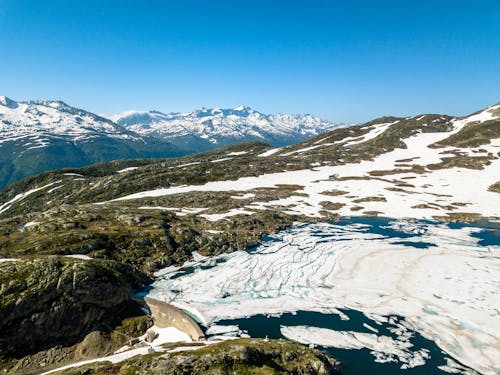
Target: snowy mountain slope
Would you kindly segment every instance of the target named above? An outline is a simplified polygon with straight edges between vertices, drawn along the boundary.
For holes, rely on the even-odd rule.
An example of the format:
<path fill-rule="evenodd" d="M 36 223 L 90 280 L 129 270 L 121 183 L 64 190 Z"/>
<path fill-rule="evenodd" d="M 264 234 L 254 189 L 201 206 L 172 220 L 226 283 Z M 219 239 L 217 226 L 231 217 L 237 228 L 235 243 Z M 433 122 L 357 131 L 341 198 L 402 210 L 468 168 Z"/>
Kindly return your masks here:
<path fill-rule="evenodd" d="M 107 165 L 99 176 L 108 176 L 114 183 L 91 188 L 95 202 L 140 200 L 150 198 L 161 200 L 173 194 L 238 191 L 248 198 L 239 200 L 236 208 L 250 215 L 257 210 L 278 210 L 289 214 L 319 217 L 331 213 L 343 215 L 382 214 L 393 217 L 427 218 L 462 215 L 495 217 L 500 216 L 497 205 L 488 204 L 497 197 L 500 154 L 500 103 L 477 113 L 461 118 L 444 115 L 421 115 L 405 118 L 383 118 L 358 126 L 338 128 L 302 143 L 282 148 L 271 148 L 262 143 L 247 143 L 161 162 L 155 161 L 131 164 L 122 163 L 118 166 Z M 259 201 L 253 190 L 276 188 L 294 183 L 299 193 L 283 200 Z M 22 188 L 14 186 L 6 192 L 5 198 L 13 198 L 15 191 Z M 80 201 L 79 193 L 71 193 L 75 202 Z M 222 207 L 207 208 L 208 213 L 218 210 Z M 55 181 L 59 175 L 55 173 L 48 183 Z M 87 180 L 78 184 L 91 183 Z"/>
<path fill-rule="evenodd" d="M 125 158 L 178 156 L 184 153 L 169 143 L 133 133 L 107 119 L 86 111 L 72 107 L 60 101 L 43 101 L 17 102 L 2 95 L 0 99 L 0 188 L 14 181 L 42 171 L 67 167 L 77 167 L 99 162 Z"/>
<path fill-rule="evenodd" d="M 270 201 L 256 201 L 225 213 L 212 216 L 218 220 L 232 214 L 252 215 L 257 210 L 281 210 L 289 214 L 321 217 L 329 213 L 347 216 L 363 214 L 395 217 L 429 219 L 443 217 L 468 219 L 481 216 L 500 217 L 499 207 L 490 203 L 499 198 L 494 188 L 500 180 L 498 173 L 500 166 L 500 103 L 474 114 L 460 119 L 445 115 L 422 115 L 406 118 L 384 118 L 359 126 L 337 129 L 296 145 L 266 151 L 256 155 L 256 151 L 239 153 L 231 152 L 219 158 L 226 174 L 218 178 L 208 177 L 204 185 L 190 184 L 139 192 L 123 197 L 118 197 L 117 201 L 193 193 L 191 192 L 239 191 L 243 194 L 252 194 L 255 189 L 274 188 L 293 182 L 301 186 L 297 195 Z M 248 164 L 244 171 L 238 171 L 238 163 Z M 198 165 L 183 168 L 186 174 L 191 169 L 200 169 Z M 213 176 L 217 174 L 213 170 L 205 172 Z"/>
<path fill-rule="evenodd" d="M 110 117 L 116 123 L 140 134 L 153 135 L 186 146 L 194 146 L 199 150 L 206 150 L 235 143 L 247 141 L 261 141 L 277 146 L 287 145 L 299 142 L 334 128 L 338 125 L 311 115 L 272 114 L 267 116 L 249 107 L 240 106 L 232 109 L 210 109 L 204 108 L 185 113 L 171 113 L 167 114 L 156 111 L 143 112 L 133 111 Z"/>
<path fill-rule="evenodd" d="M 43 147 L 50 141 L 45 137 L 72 137 L 76 142 L 98 136 L 109 136 L 115 138 L 140 140 L 140 138 L 118 126 L 111 121 L 88 112 L 71 107 L 60 101 L 44 101 L 16 102 L 3 96 L 0 100 L 0 135 L 3 142 L 15 138 L 27 137 L 32 143 L 29 148 Z"/>

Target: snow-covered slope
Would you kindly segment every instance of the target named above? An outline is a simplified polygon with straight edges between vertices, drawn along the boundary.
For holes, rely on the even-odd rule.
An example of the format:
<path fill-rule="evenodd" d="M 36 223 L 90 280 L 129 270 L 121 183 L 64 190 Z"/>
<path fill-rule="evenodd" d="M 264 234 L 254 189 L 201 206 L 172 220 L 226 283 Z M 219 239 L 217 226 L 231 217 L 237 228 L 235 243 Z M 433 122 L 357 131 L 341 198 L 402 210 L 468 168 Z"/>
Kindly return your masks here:
<path fill-rule="evenodd" d="M 241 208 L 237 213 L 251 215 L 257 210 L 283 210 L 289 214 L 321 217 L 327 210 L 343 216 L 354 216 L 362 214 L 402 218 L 432 219 L 444 215 L 455 216 L 464 215 L 475 216 L 500 217 L 499 205 L 491 203 L 498 199 L 492 187 L 499 179 L 500 157 L 500 103 L 467 117 L 458 118 L 442 115 L 422 115 L 388 122 L 382 121 L 349 128 L 338 129 L 297 145 L 267 151 L 256 158 L 276 165 L 281 161 L 286 162 L 287 170 L 271 173 L 243 175 L 236 182 L 232 179 L 211 181 L 203 185 L 185 185 L 139 192 L 116 199 L 121 201 L 196 192 L 237 191 L 246 194 L 260 188 L 273 188 L 294 182 L 302 187 L 298 194 L 282 199 L 261 202 L 255 201 Z M 312 168 L 294 169 L 293 165 L 305 165 L 306 160 Z M 236 158 L 221 158 L 226 164 L 226 170 L 230 170 L 229 163 Z M 230 211 L 214 217 L 218 220 L 234 214 Z M 356 137 L 348 136 L 349 132 L 357 132 Z M 250 164 L 260 162 L 252 160 Z M 335 159 L 333 163 L 328 157 Z"/>
<path fill-rule="evenodd" d="M 72 107 L 60 101 L 49 101 L 41 100 L 26 102 L 16 102 L 4 96 L 0 96 L 0 143 L 15 139 L 27 138 L 29 149 L 46 146 L 50 143 L 51 138 L 70 137 L 76 142 L 86 140 L 93 137 L 107 136 L 120 139 L 133 139 L 137 140 L 141 138 L 109 120 L 89 112 Z"/>
<path fill-rule="evenodd" d="M 249 107 L 240 106 L 232 109 L 212 109 L 202 108 L 192 112 L 167 114 L 156 111 L 143 112 L 133 111 L 110 117 L 115 122 L 137 133 L 157 136 L 167 140 L 171 140 L 186 146 L 194 147 L 198 150 L 204 150 L 244 141 L 262 141 L 277 146 L 282 146 L 302 141 L 334 128 L 338 125 L 311 115 L 272 114 L 267 116 Z"/>
<path fill-rule="evenodd" d="M 4 96 L 0 96 L 0 189 L 9 183 L 39 172 L 65 167 L 77 167 L 99 162 L 125 158 L 177 156 L 184 153 L 166 141 L 158 140 L 131 132 L 107 119 L 86 111 L 72 107 L 60 101 L 43 101 L 17 102 Z"/>

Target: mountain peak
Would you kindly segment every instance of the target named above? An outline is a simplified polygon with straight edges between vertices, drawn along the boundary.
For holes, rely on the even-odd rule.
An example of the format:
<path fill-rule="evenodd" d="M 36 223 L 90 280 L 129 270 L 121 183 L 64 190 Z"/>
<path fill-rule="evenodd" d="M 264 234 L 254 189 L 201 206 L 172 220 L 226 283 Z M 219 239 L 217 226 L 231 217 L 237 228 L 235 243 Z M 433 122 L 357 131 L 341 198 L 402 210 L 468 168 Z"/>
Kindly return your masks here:
<path fill-rule="evenodd" d="M 39 105 L 56 109 L 61 109 L 65 108 L 66 109 L 71 108 L 75 108 L 60 100 L 44 100 L 40 99 L 38 100 L 32 100 L 27 103 L 34 105 Z"/>
<path fill-rule="evenodd" d="M 229 110 L 230 113 L 240 115 L 247 115 L 255 113 L 260 113 L 248 106 L 242 105 L 239 106 Z"/>
<path fill-rule="evenodd" d="M 18 103 L 15 101 L 5 96 L 0 96 L 0 105 L 13 109 L 14 109 L 18 107 Z"/>

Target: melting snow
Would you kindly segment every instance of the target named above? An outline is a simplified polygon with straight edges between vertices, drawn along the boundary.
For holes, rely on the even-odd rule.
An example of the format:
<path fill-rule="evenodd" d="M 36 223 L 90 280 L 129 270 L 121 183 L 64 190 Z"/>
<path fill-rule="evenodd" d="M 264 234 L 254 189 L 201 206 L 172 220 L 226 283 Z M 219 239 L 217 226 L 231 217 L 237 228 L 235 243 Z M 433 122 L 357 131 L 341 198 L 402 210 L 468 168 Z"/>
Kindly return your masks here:
<path fill-rule="evenodd" d="M 242 209 L 231 209 L 231 210 L 225 213 L 217 214 L 201 214 L 200 216 L 210 221 L 217 221 L 230 217 L 238 215 L 250 215 L 254 213 L 253 211 L 250 211 Z"/>
<path fill-rule="evenodd" d="M 237 252 L 220 256 L 225 262 L 210 262 L 211 268 L 195 268 L 194 272 L 171 278 L 179 272 L 172 268 L 153 284 L 152 296 L 189 310 L 203 322 L 208 323 L 224 319 L 234 319 L 260 314 L 276 314 L 300 310 L 330 313 L 334 307 L 346 307 L 360 311 L 381 321 L 387 316 L 398 315 L 404 317 L 411 328 L 437 343 L 443 350 L 463 363 L 484 373 L 492 373 L 500 357 L 500 318 L 498 310 L 499 302 L 500 246 L 483 247 L 477 244 L 480 239 L 471 236 L 481 229 L 471 228 L 452 229 L 443 224 L 420 223 L 412 228 L 409 222 L 407 230 L 418 230 L 422 235 L 408 238 L 389 238 L 370 232 L 368 226 L 361 224 L 340 225 L 328 224 L 303 225 L 275 236 L 275 241 L 269 241 L 252 252 Z M 437 246 L 421 249 L 404 246 L 401 241 L 432 243 Z M 375 336 L 356 336 L 356 340 L 375 350 Z M 420 364 L 418 357 L 414 357 L 407 366 Z"/>
<path fill-rule="evenodd" d="M 231 152 L 226 155 L 230 156 L 237 156 L 241 155 L 248 154 L 248 151 L 241 151 L 237 152 Z"/>
<path fill-rule="evenodd" d="M 86 255 L 80 254 L 73 254 L 69 255 L 65 255 L 65 257 L 73 258 L 76 259 L 89 260 L 93 259 L 91 257 Z"/>
<path fill-rule="evenodd" d="M 388 217 L 430 219 L 438 215 L 445 215 L 454 202 L 458 202 L 462 205 L 453 207 L 453 212 L 476 212 L 485 216 L 496 217 L 500 216 L 500 205 L 490 204 L 498 200 L 498 194 L 487 189 L 498 181 L 499 159 L 495 159 L 481 170 L 462 168 L 427 170 L 420 174 L 412 171 L 411 167 L 401 166 L 400 160 L 413 159 L 412 164 L 423 166 L 440 162 L 443 157 L 452 155 L 447 153 L 455 150 L 452 146 L 444 149 L 429 148 L 428 146 L 457 132 L 475 116 L 485 118 L 492 115 L 487 111 L 488 115 L 475 115 L 464 120 L 456 120 L 454 131 L 439 133 L 419 133 L 405 140 L 407 149 L 396 149 L 372 159 L 353 164 L 317 167 L 313 170 L 303 170 L 274 173 L 251 177 L 243 177 L 233 181 L 219 181 L 209 182 L 203 185 L 178 186 L 141 192 L 115 199 L 117 201 L 161 196 L 194 191 L 237 191 L 242 192 L 265 187 L 275 187 L 295 181 L 304 186 L 299 195 L 268 202 L 254 202 L 245 207 L 249 209 L 275 209 L 279 207 L 287 207 L 285 212 L 318 217 L 323 209 L 321 202 L 339 203 L 341 207 L 335 212 L 343 216 L 354 216 L 366 211 L 373 211 Z M 375 170 L 393 170 L 400 168 L 400 172 L 379 178 L 372 178 L 369 173 Z M 333 189 L 354 192 L 356 194 L 336 196 L 325 195 L 321 193 Z M 500 140 L 495 140 L 490 144 L 479 147 L 497 154 Z M 375 127 L 365 138 L 374 136 L 391 124 L 382 124 Z M 386 201 L 369 200 L 358 204 L 354 200 L 374 196 L 384 197 Z M 397 187 L 406 181 L 410 183 L 409 187 Z M 357 211 L 357 206 L 361 206 L 364 211 Z M 243 209 L 248 215 L 252 212 Z M 331 179 L 332 174 L 339 177 Z M 469 149 L 472 154 L 476 149 Z"/>
<path fill-rule="evenodd" d="M 280 151 L 282 149 L 280 148 L 273 148 L 258 155 L 258 157 L 267 157 L 272 155 Z"/>

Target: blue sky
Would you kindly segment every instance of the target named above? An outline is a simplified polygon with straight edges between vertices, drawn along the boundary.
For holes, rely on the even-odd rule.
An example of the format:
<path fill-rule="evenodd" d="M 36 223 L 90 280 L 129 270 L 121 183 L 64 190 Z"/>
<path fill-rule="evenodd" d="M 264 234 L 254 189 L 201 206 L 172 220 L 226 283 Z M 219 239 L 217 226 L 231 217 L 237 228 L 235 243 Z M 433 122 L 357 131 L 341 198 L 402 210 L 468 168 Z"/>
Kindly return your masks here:
<path fill-rule="evenodd" d="M 312 113 L 334 121 L 360 122 L 382 115 L 410 115 L 427 112 L 461 115 L 500 101 L 500 0 L 351 0 L 337 1 L 303 0 L 179 1 L 75 0 L 0 0 L 0 94 L 19 100 L 42 98 L 57 99 L 99 113 L 115 113 L 130 109 L 156 109 L 167 112 L 191 110 L 198 107 L 234 107 L 243 103 L 264 112 Z"/>

